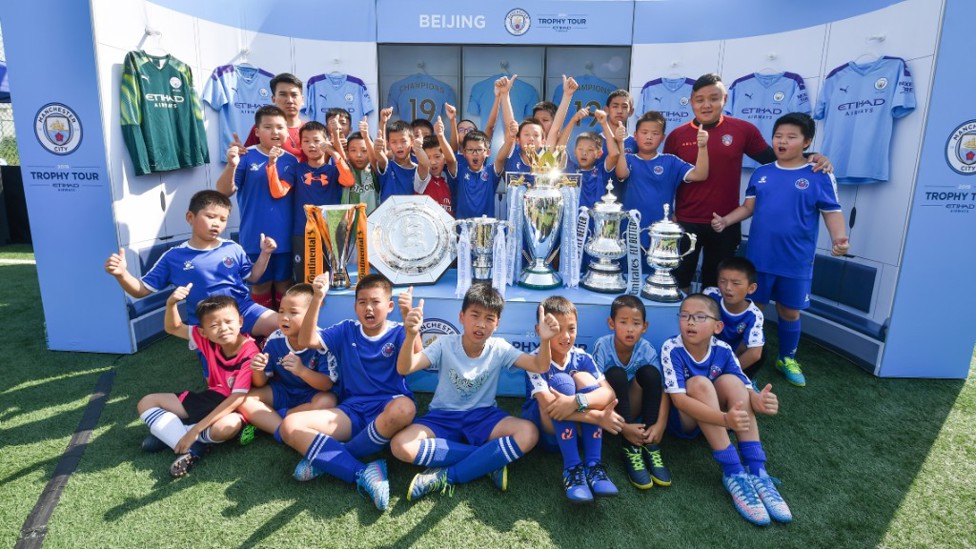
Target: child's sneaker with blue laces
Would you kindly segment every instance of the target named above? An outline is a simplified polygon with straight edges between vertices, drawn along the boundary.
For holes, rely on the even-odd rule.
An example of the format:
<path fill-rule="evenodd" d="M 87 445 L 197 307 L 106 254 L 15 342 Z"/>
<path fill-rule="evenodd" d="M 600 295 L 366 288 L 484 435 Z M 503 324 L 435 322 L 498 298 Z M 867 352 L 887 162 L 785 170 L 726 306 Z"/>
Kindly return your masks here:
<path fill-rule="evenodd" d="M 670 486 L 672 482 L 669 470 L 665 467 L 659 445 L 644 445 L 642 448 L 649 470 L 650 476 L 654 483 L 660 486 Z"/>
<path fill-rule="evenodd" d="M 609 478 L 607 474 L 605 465 L 602 463 L 598 463 L 586 468 L 586 479 L 593 495 L 601 497 L 612 497 L 618 495 L 619 490 Z"/>
<path fill-rule="evenodd" d="M 775 363 L 775 368 L 783 373 L 789 383 L 795 386 L 802 387 L 806 386 L 805 377 L 802 372 L 799 362 L 795 358 L 787 357 L 786 358 L 780 359 Z"/>
<path fill-rule="evenodd" d="M 622 453 L 625 466 L 629 480 L 634 486 L 640 489 L 649 489 L 653 487 L 653 482 L 650 473 L 648 472 L 641 447 L 624 443 L 622 449 Z"/>
<path fill-rule="evenodd" d="M 408 501 L 414 501 L 426 495 L 436 491 L 446 492 L 453 497 L 453 485 L 447 480 L 447 469 L 441 468 L 430 468 L 414 476 L 409 487 L 407 497 Z"/>
<path fill-rule="evenodd" d="M 723 476 L 723 484 L 730 495 L 737 510 L 746 520 L 755 525 L 769 525 L 770 517 L 753 484 L 750 475 L 743 472 L 729 476 Z"/>
<path fill-rule="evenodd" d="M 360 493 L 367 495 L 373 502 L 377 509 L 384 511 L 389 507 L 389 483 L 387 478 L 386 465 L 385 460 L 381 459 L 367 464 L 365 468 L 357 474 L 356 484 Z"/>
<path fill-rule="evenodd" d="M 587 483 L 584 465 L 580 464 L 575 466 L 565 469 L 563 475 L 564 485 L 567 498 L 574 503 L 585 503 L 593 501 L 593 495 Z"/>
<path fill-rule="evenodd" d="M 792 522 L 793 518 L 790 509 L 780 494 L 775 486 L 779 481 L 763 472 L 759 475 L 750 475 L 754 487 L 766 509 L 770 517 L 778 522 L 787 523 Z"/>

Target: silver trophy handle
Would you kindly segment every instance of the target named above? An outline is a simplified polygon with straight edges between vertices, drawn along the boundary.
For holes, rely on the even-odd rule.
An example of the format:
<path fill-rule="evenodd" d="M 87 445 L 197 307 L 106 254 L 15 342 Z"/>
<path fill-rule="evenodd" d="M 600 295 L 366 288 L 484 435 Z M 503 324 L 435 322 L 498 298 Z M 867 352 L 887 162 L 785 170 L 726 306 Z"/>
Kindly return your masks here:
<path fill-rule="evenodd" d="M 685 253 L 680 255 L 679 258 L 682 258 L 693 252 L 695 250 L 697 241 L 697 236 L 693 233 L 688 232 L 683 235 L 689 237 L 689 249 Z"/>

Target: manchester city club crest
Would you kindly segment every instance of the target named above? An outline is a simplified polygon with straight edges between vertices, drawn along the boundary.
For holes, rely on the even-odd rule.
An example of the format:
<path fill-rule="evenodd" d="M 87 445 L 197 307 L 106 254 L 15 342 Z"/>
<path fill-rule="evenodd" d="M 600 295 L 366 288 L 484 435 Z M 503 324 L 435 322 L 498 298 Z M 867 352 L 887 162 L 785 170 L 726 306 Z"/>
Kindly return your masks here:
<path fill-rule="evenodd" d="M 684 96 L 679 99 L 679 101 L 680 105 L 685 106 L 689 104 L 689 98 Z"/>
<path fill-rule="evenodd" d="M 779 91 L 774 94 L 772 98 L 773 100 L 774 101 L 778 103 L 783 101 L 785 97 L 785 94 L 781 91 Z"/>
<path fill-rule="evenodd" d="M 348 103 L 353 103 L 354 99 L 354 96 L 350 93 L 346 93 L 344 96 L 345 101 Z"/>
<path fill-rule="evenodd" d="M 797 189 L 804 190 L 808 188 L 809 188 L 810 184 L 808 180 L 804 178 L 799 179 L 795 181 L 795 186 Z"/>
<path fill-rule="evenodd" d="M 51 153 L 59 155 L 68 155 L 77 149 L 82 139 L 82 128 L 79 118 L 72 109 L 62 103 L 49 103 L 41 108 L 35 116 L 35 135 L 41 146 Z"/>
<path fill-rule="evenodd" d="M 510 10 L 506 15 L 505 20 L 505 27 L 508 32 L 515 36 L 520 36 L 525 34 L 528 30 L 531 24 L 531 20 L 528 12 L 519 8 Z"/>
<path fill-rule="evenodd" d="M 270 95 L 269 91 L 265 88 L 260 88 L 258 92 L 261 97 L 267 97 Z"/>
<path fill-rule="evenodd" d="M 180 89 L 182 85 L 182 84 L 181 80 L 177 77 L 174 76 L 169 79 L 170 86 L 174 89 Z"/>
<path fill-rule="evenodd" d="M 946 144 L 946 160 L 950 168 L 957 173 L 964 175 L 971 175 L 976 174 L 976 120 L 970 120 L 954 128 Z"/>
<path fill-rule="evenodd" d="M 886 88 L 888 84 L 888 80 L 886 78 L 882 77 L 875 81 L 874 87 L 878 90 L 882 90 Z"/>
<path fill-rule="evenodd" d="M 733 137 L 729 134 L 724 134 L 721 139 L 722 144 L 725 146 L 729 146 L 731 145 L 733 141 Z"/>

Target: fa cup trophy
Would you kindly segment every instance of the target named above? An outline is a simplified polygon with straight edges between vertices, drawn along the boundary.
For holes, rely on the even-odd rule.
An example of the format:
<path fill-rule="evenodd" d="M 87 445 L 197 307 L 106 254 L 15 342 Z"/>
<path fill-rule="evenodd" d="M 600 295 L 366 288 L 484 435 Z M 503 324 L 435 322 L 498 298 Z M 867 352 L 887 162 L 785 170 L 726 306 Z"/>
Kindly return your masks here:
<path fill-rule="evenodd" d="M 640 268 L 639 245 L 639 214 L 635 209 L 629 212 L 625 211 L 612 193 L 613 185 L 611 180 L 607 185 L 607 194 L 590 209 L 581 206 L 580 225 L 581 234 L 585 235 L 589 219 L 592 218 L 592 228 L 589 232 L 589 238 L 583 246 L 583 250 L 595 260 L 591 261 L 587 270 L 580 283 L 583 287 L 597 292 L 619 294 L 628 290 L 628 281 L 633 285 L 631 293 L 635 294 L 639 285 Z M 626 256 L 628 256 L 628 280 L 624 279 L 622 270 L 616 261 Z M 626 232 L 621 232 L 622 222 L 630 218 Z"/>
<path fill-rule="evenodd" d="M 653 301 L 662 302 L 678 302 L 682 300 L 676 281 L 671 273 L 673 269 L 677 268 L 682 257 L 694 251 L 697 239 L 696 235 L 684 231 L 680 226 L 669 219 L 669 204 L 663 204 L 664 218 L 648 227 L 651 240 L 647 253 L 647 263 L 654 270 L 648 277 L 641 291 L 642 296 Z M 683 254 L 679 254 L 679 242 L 683 236 L 688 236 L 690 243 L 688 251 Z"/>

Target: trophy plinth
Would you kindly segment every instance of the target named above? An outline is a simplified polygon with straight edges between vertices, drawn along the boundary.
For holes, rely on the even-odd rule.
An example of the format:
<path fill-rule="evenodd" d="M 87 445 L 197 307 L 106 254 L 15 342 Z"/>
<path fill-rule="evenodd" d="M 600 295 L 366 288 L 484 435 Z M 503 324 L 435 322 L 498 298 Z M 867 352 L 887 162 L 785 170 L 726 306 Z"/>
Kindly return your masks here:
<path fill-rule="evenodd" d="M 641 291 L 641 296 L 656 302 L 671 303 L 681 301 L 681 295 L 676 281 L 671 271 L 679 266 L 681 258 L 695 250 L 697 239 L 696 235 L 684 231 L 680 225 L 669 220 L 669 205 L 665 203 L 663 207 L 664 213 L 664 218 L 648 227 L 651 240 L 650 247 L 647 251 L 647 263 L 654 270 L 648 277 Z M 689 250 L 683 254 L 679 254 L 679 243 L 683 236 L 688 236 L 690 243 Z"/>

